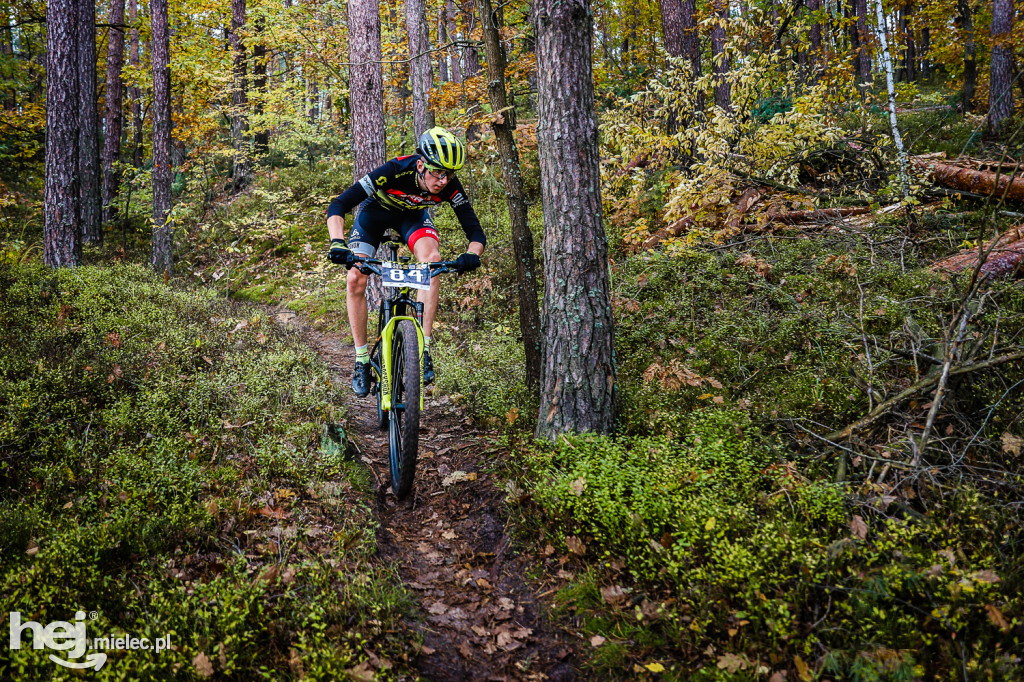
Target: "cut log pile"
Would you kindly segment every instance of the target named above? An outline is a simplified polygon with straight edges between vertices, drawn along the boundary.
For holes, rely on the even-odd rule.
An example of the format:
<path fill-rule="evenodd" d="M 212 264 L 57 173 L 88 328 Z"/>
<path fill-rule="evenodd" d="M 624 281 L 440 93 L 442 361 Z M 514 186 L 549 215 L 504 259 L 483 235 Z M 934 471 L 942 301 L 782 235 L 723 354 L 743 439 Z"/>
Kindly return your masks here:
<path fill-rule="evenodd" d="M 959 160 L 956 165 L 939 162 L 932 158 L 914 157 L 913 161 L 919 167 L 927 171 L 930 179 L 937 184 L 947 187 L 984 196 L 990 196 L 997 200 L 1002 199 L 1024 202 L 1024 179 L 1018 166 L 996 162 Z M 967 168 L 968 163 L 978 168 Z"/>
<path fill-rule="evenodd" d="M 983 252 L 988 255 L 980 270 L 980 276 L 991 279 L 1008 276 L 1021 277 L 1024 273 L 1021 262 L 1024 257 L 1024 225 L 1020 225 L 1005 232 L 981 247 L 961 250 L 958 254 L 937 262 L 931 266 L 933 270 L 952 274 L 975 269 Z"/>

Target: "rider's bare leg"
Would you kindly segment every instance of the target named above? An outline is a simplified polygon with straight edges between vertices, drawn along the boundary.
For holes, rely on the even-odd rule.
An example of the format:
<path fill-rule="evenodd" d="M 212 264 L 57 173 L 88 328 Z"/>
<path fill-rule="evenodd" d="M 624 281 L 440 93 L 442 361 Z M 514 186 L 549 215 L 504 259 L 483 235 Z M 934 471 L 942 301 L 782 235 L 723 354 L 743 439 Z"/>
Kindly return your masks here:
<path fill-rule="evenodd" d="M 423 324 L 423 329 L 425 337 L 430 337 L 439 297 L 440 278 L 434 277 L 431 282 L 430 290 L 419 290 L 417 299 L 424 305 Z M 416 262 L 437 262 L 441 260 L 437 240 L 429 237 L 422 237 L 414 243 L 413 252 Z"/>
<path fill-rule="evenodd" d="M 351 268 L 347 275 L 347 283 L 346 300 L 348 316 L 354 344 L 358 348 L 367 344 L 367 306 L 365 292 L 368 277 L 356 268 Z"/>

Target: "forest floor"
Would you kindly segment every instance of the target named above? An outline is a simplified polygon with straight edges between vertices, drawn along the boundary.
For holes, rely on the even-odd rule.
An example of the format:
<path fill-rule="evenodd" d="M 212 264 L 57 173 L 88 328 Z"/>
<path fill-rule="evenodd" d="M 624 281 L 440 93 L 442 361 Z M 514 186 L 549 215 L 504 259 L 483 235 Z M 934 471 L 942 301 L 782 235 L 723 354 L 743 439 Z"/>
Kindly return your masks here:
<path fill-rule="evenodd" d="M 394 562 L 407 588 L 415 595 L 424 620 L 406 622 L 423 637 L 423 645 L 415 662 L 418 672 L 432 680 L 568 680 L 578 679 L 574 638 L 546 618 L 542 583 L 529 577 L 545 574 L 543 557 L 518 552 L 507 532 L 508 523 L 501 509 L 505 494 L 495 473 L 510 453 L 496 442 L 496 433 L 479 428 L 449 397 L 428 392 L 421 424 L 420 452 L 413 493 L 399 502 L 390 491 L 386 434 L 377 428 L 374 397 L 359 398 L 347 389 L 354 350 L 340 335 L 321 332 L 305 324 L 300 317 L 288 311 L 277 314 L 300 330 L 305 340 L 340 378 L 348 417 L 343 429 L 363 463 L 371 470 L 377 487 L 378 541 L 383 560 Z"/>

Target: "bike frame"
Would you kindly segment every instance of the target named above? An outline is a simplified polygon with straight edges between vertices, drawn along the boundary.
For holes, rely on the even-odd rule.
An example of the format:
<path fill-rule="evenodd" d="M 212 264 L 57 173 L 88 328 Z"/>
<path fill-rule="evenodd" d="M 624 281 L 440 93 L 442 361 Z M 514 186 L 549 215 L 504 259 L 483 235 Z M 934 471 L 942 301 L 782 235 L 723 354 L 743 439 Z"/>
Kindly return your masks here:
<path fill-rule="evenodd" d="M 423 305 L 412 297 L 412 287 L 399 287 L 397 292 L 382 300 L 379 312 L 379 333 L 371 353 L 371 366 L 374 371 L 381 394 L 381 411 L 390 412 L 392 408 L 391 383 L 392 371 L 392 348 L 395 328 L 398 322 L 408 320 L 413 322 L 416 330 L 417 354 L 420 367 L 419 375 L 422 387 L 424 335 L 422 325 Z M 383 262 L 376 259 L 362 259 L 362 264 L 357 266 L 365 273 L 381 274 L 380 267 Z M 445 272 L 451 271 L 453 262 L 429 263 L 430 279 Z M 399 247 L 399 243 L 388 241 L 381 246 Z M 420 390 L 420 409 L 423 410 L 424 392 Z M 410 262 L 407 256 L 398 260 L 404 263 Z M 374 362 L 378 350 L 380 351 L 380 361 Z M 406 314 L 410 308 L 414 315 Z"/>

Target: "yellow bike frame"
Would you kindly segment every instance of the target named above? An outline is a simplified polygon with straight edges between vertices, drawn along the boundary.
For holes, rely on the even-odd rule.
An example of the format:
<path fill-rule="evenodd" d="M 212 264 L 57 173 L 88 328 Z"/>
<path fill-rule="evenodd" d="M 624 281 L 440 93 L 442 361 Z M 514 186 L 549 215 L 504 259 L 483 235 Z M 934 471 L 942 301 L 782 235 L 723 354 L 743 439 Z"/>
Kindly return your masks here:
<path fill-rule="evenodd" d="M 390 382 L 392 371 L 392 342 L 396 323 L 403 320 L 412 320 L 417 333 L 418 352 L 421 386 L 422 384 L 424 336 L 421 325 L 415 317 L 409 316 L 395 316 L 390 319 L 381 332 L 382 354 L 382 366 L 383 376 L 380 388 L 381 392 L 381 409 L 386 412 L 391 410 Z M 423 391 L 420 390 L 420 409 L 423 410 Z"/>

